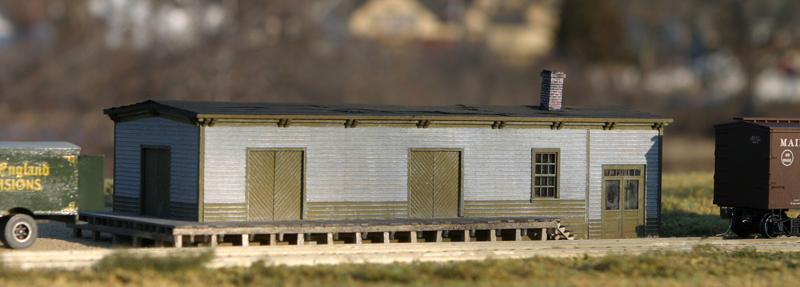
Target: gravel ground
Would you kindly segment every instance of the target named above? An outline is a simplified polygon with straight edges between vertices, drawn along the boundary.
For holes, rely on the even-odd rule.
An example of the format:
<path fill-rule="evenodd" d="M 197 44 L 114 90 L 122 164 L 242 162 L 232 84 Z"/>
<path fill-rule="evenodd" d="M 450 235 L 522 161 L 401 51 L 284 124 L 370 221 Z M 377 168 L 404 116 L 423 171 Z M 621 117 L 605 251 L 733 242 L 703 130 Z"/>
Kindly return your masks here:
<path fill-rule="evenodd" d="M 110 236 L 102 237 L 100 242 L 92 240 L 90 231 L 83 231 L 83 236 L 80 238 L 73 237 L 73 229 L 67 228 L 64 223 L 53 221 L 38 221 L 39 232 L 37 240 L 31 247 L 23 250 L 74 250 L 89 249 L 112 248 Z"/>

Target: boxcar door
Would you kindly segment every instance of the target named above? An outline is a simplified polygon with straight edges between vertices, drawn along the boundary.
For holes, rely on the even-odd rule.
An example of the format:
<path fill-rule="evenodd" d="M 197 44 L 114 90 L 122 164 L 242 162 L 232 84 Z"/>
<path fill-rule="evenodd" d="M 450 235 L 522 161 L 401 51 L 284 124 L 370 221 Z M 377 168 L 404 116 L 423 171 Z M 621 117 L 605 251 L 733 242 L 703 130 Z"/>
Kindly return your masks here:
<path fill-rule="evenodd" d="M 144 215 L 166 218 L 169 216 L 170 193 L 170 157 L 169 148 L 142 148 L 141 181 L 140 206 L 141 214 Z"/>
<path fill-rule="evenodd" d="M 252 150 L 248 152 L 247 165 L 247 220 L 252 221 L 297 220 L 301 219 L 302 210 L 303 178 L 303 151 L 295 150 Z"/>
<path fill-rule="evenodd" d="M 640 165 L 615 165 L 613 166 L 604 166 L 602 188 L 603 188 L 602 221 L 602 229 L 601 233 L 603 238 L 634 238 L 643 235 L 644 217 L 644 166 Z"/>
<path fill-rule="evenodd" d="M 435 218 L 458 217 L 461 195 L 461 156 L 460 151 L 413 151 L 409 152 L 408 189 L 409 218 Z"/>

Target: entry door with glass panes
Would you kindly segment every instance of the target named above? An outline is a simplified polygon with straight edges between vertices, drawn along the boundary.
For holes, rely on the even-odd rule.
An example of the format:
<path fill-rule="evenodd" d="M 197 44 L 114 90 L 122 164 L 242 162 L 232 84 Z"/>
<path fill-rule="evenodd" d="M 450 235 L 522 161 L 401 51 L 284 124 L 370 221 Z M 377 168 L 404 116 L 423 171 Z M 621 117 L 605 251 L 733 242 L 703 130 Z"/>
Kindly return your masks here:
<path fill-rule="evenodd" d="M 644 228 L 644 165 L 603 165 L 602 200 L 602 229 L 601 233 L 603 238 L 633 238 L 642 236 Z"/>

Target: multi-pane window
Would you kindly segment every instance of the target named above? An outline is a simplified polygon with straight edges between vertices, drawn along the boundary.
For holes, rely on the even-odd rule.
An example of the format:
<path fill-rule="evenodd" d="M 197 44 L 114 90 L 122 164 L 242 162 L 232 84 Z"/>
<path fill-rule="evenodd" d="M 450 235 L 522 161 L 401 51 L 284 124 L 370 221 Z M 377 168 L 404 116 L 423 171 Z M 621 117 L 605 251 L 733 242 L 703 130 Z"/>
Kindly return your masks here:
<path fill-rule="evenodd" d="M 641 169 L 604 169 L 604 176 L 637 176 L 637 177 L 641 175 Z"/>
<path fill-rule="evenodd" d="M 558 150 L 549 149 L 545 150 L 541 150 L 533 149 L 533 198 L 558 198 L 558 173 L 559 169 L 558 165 L 559 159 L 559 154 Z"/>

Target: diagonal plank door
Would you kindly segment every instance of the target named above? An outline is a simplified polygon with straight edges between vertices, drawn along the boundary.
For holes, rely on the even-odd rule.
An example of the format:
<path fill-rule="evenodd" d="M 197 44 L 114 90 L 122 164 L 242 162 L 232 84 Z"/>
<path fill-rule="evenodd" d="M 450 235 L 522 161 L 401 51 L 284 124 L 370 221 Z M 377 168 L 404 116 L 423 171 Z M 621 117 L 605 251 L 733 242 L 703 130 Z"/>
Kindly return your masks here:
<path fill-rule="evenodd" d="M 434 202 L 433 217 L 439 218 L 452 217 L 458 217 L 460 178 L 460 156 L 458 151 L 441 151 L 435 152 L 434 159 L 434 179 L 433 198 Z"/>
<path fill-rule="evenodd" d="M 302 205 L 303 151 L 264 150 L 248 151 L 247 168 L 247 220 L 254 221 L 293 220 L 301 218 Z"/>
<path fill-rule="evenodd" d="M 302 197 L 303 155 L 303 151 L 275 151 L 275 178 L 274 201 L 274 216 L 273 220 L 297 220 L 301 219 Z"/>
<path fill-rule="evenodd" d="M 409 218 L 427 218 L 458 217 L 458 213 L 460 198 L 460 182 L 461 178 L 460 157 L 460 151 L 410 151 L 409 156 L 409 173 L 408 192 Z"/>
<path fill-rule="evenodd" d="M 409 171 L 408 194 L 409 218 L 433 218 L 433 209 L 434 163 L 434 152 L 425 152 L 411 151 L 409 155 Z"/>
<path fill-rule="evenodd" d="M 275 171 L 275 151 L 249 151 L 247 161 L 247 194 L 248 210 L 247 219 L 250 221 L 269 221 L 273 220 L 273 206 Z"/>

